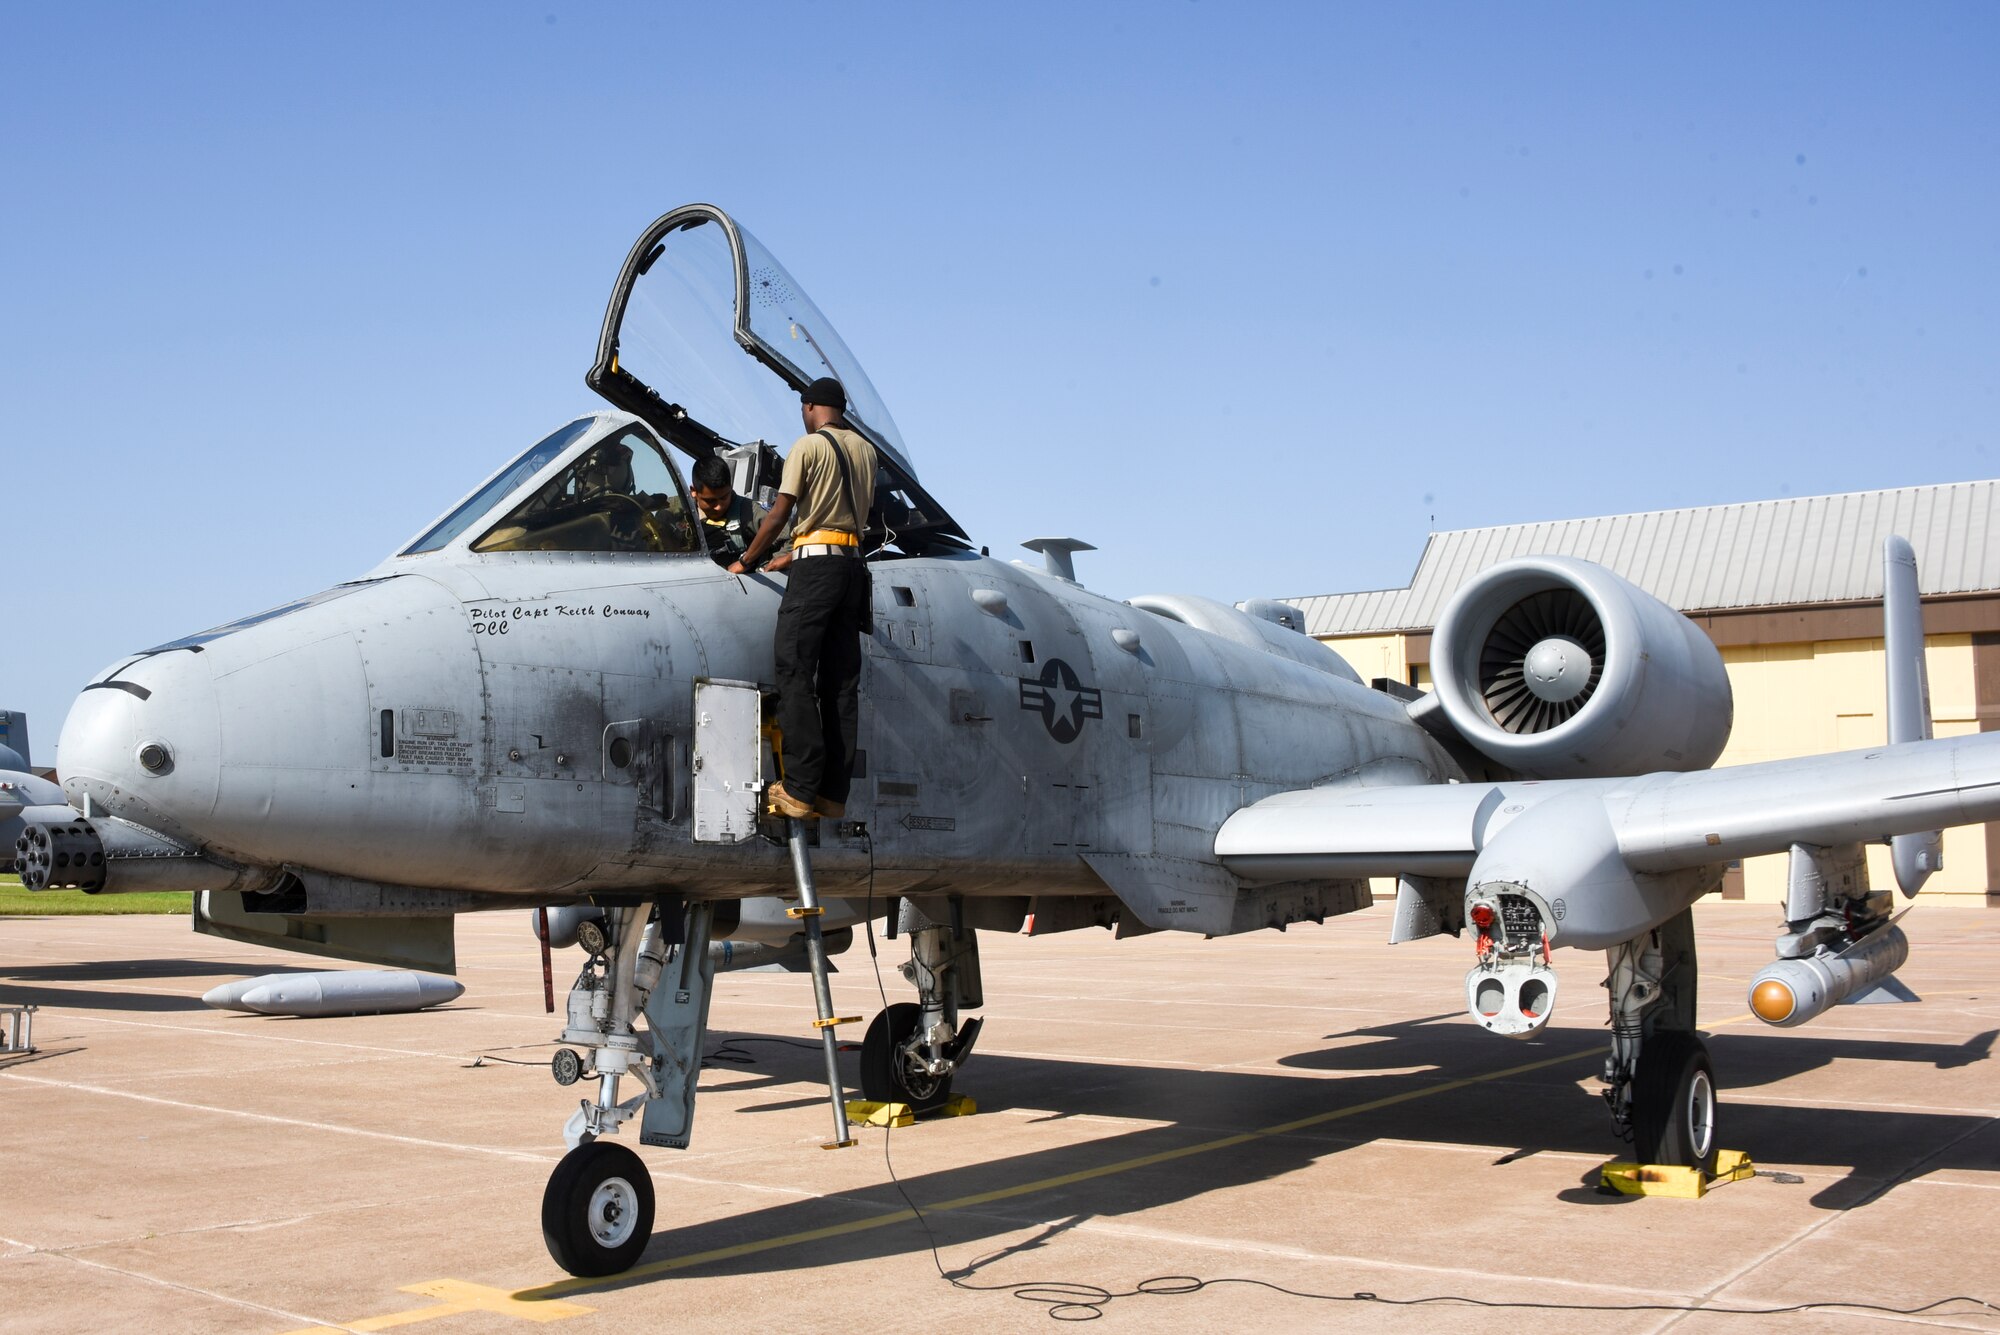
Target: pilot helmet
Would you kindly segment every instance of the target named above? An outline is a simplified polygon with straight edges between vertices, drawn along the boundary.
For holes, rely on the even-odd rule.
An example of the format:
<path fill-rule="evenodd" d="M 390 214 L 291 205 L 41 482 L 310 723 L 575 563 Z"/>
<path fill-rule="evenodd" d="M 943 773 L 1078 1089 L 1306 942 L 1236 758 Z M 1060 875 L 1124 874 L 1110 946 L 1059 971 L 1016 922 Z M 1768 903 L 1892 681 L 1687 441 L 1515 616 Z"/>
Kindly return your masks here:
<path fill-rule="evenodd" d="M 633 477 L 631 448 L 619 442 L 607 441 L 592 448 L 577 464 L 577 493 L 579 497 L 590 497 L 607 494 L 633 494 Z"/>

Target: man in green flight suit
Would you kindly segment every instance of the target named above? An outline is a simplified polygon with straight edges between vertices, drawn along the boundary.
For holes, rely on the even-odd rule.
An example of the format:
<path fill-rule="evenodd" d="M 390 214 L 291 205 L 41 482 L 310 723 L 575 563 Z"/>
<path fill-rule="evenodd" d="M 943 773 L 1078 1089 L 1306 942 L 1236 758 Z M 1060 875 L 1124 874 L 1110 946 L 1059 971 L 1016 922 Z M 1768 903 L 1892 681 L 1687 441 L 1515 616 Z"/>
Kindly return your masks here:
<path fill-rule="evenodd" d="M 709 455 L 696 462 L 691 477 L 691 489 L 700 514 L 703 533 L 711 556 L 720 564 L 727 566 L 739 561 L 757 533 L 763 514 L 750 497 L 735 492 L 729 466 L 717 455 Z M 781 538 L 778 552 L 762 565 L 767 572 L 782 572 L 790 565 L 791 557 L 787 545 Z"/>

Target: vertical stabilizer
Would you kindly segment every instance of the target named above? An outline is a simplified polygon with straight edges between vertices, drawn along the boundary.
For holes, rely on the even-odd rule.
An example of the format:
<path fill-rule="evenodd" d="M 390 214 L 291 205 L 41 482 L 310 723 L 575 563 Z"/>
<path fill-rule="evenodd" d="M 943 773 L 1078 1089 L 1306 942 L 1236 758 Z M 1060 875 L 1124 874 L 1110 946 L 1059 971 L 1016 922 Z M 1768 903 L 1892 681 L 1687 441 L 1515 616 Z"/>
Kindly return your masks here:
<path fill-rule="evenodd" d="M 1916 557 L 1908 540 L 1891 534 L 1884 542 L 1884 612 L 1886 655 L 1887 736 L 1891 745 L 1933 737 Z M 1942 836 L 1940 831 L 1897 835 L 1891 839 L 1892 860 L 1898 884 L 1905 896 L 1914 896 L 1931 873 L 1942 867 Z"/>
<path fill-rule="evenodd" d="M 29 770 L 32 765 L 26 715 L 17 711 L 0 710 L 0 769 Z"/>

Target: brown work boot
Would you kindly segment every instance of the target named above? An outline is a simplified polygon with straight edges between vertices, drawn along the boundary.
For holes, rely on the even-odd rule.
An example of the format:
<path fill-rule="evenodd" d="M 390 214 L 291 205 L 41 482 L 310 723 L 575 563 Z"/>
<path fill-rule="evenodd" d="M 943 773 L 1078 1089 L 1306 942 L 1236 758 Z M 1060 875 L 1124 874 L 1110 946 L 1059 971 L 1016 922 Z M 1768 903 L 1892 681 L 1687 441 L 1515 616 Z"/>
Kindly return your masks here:
<path fill-rule="evenodd" d="M 831 819 L 838 819 L 844 816 L 845 804 L 822 796 L 815 799 L 812 806 L 813 811 L 819 816 Z"/>
<path fill-rule="evenodd" d="M 787 791 L 782 781 L 771 784 L 767 791 L 768 807 L 774 814 L 791 819 L 813 819 L 817 814 L 813 806 L 799 800 Z"/>

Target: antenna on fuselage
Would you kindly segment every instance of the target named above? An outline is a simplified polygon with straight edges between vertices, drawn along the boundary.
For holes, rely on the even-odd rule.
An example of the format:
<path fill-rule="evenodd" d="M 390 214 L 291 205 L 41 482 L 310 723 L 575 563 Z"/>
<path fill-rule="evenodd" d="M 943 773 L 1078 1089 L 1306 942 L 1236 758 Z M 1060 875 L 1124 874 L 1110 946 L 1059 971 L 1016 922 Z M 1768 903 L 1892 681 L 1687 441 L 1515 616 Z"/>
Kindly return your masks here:
<path fill-rule="evenodd" d="M 1072 556 L 1074 552 L 1097 550 L 1092 544 L 1068 537 L 1047 537 L 1027 540 L 1020 544 L 1024 549 L 1043 555 L 1047 573 L 1071 583 L 1077 583 Z"/>

